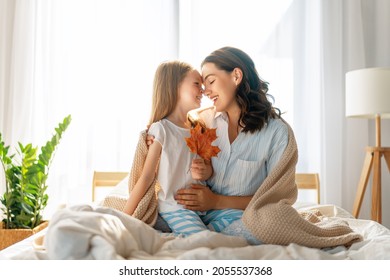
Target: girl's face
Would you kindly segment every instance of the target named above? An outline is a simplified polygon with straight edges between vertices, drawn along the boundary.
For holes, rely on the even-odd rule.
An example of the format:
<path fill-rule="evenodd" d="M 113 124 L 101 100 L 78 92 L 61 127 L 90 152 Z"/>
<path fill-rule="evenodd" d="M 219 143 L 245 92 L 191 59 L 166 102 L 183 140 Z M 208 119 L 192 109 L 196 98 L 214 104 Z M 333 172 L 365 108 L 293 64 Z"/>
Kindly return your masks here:
<path fill-rule="evenodd" d="M 181 83 L 179 87 L 178 97 L 178 104 L 181 108 L 185 108 L 186 111 L 188 111 L 199 108 L 201 103 L 202 93 L 203 95 L 202 88 L 202 78 L 197 70 L 193 70 L 188 73 L 185 77 Z"/>
<path fill-rule="evenodd" d="M 217 111 L 220 112 L 228 111 L 232 108 L 238 105 L 235 98 L 237 85 L 237 81 L 233 73 L 229 73 L 223 70 L 219 70 L 214 63 L 205 63 L 202 68 L 203 81 L 205 88 L 205 94 L 212 100 Z"/>

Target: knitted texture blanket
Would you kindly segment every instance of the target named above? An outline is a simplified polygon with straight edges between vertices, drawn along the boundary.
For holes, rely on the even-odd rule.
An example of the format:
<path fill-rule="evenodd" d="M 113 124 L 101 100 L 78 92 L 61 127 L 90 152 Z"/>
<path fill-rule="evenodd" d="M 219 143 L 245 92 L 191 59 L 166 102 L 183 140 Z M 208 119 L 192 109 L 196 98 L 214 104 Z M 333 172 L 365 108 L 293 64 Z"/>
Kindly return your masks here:
<path fill-rule="evenodd" d="M 326 218 L 319 213 L 311 212 L 299 212 L 292 207 L 297 197 L 297 189 L 295 181 L 295 169 L 298 158 L 297 146 L 294 134 L 290 126 L 286 123 L 289 130 L 289 141 L 280 161 L 278 163 L 266 178 L 258 189 L 244 212 L 243 218 L 243 222 L 252 233 L 260 240 L 268 244 L 286 245 L 293 243 L 308 247 L 321 248 L 343 245 L 348 246 L 355 242 L 363 240 L 360 234 L 355 233 L 342 219 L 330 219 Z"/>
<path fill-rule="evenodd" d="M 155 176 L 153 183 L 149 186 L 145 194 L 139 203 L 132 216 L 152 226 L 156 223 L 158 213 L 157 204 L 157 198 L 156 194 L 159 189 L 159 186 Z M 139 138 L 130 172 L 129 181 L 129 191 L 130 194 L 141 175 L 148 151 L 148 148 L 146 142 L 146 134 L 147 136 L 146 130 L 141 132 Z"/>

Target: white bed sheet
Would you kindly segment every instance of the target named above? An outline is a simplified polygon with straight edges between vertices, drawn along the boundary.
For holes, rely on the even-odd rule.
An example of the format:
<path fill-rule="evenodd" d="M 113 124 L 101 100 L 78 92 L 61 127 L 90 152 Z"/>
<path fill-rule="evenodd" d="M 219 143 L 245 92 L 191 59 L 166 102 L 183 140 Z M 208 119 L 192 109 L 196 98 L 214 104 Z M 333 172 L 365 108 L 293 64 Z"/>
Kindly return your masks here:
<path fill-rule="evenodd" d="M 304 207 L 297 205 L 298 209 L 319 209 L 323 214 L 331 219 L 342 219 L 348 222 L 352 229 L 361 234 L 365 239 L 361 242 L 355 243 L 348 249 L 343 246 L 339 246 L 334 248 L 320 249 L 309 248 L 295 244 L 291 244 L 287 246 L 267 245 L 249 246 L 242 238 L 231 237 L 217 233 L 205 231 L 186 238 L 174 238 L 157 232 L 141 222 L 130 217 L 121 216 L 119 211 L 102 207 L 94 208 L 100 213 L 92 213 L 107 224 L 114 225 L 115 230 L 106 228 L 105 233 L 85 248 L 94 248 L 87 252 L 82 252 L 81 246 L 92 240 L 91 236 L 96 236 L 96 231 L 92 231 L 94 225 L 85 225 L 85 232 L 76 238 L 71 234 L 58 236 L 52 232 L 49 236 L 53 242 L 57 242 L 56 246 L 64 246 L 59 250 L 41 250 L 33 246 L 33 241 L 48 233 L 48 229 L 0 251 L 0 259 L 7 260 L 24 260 L 29 259 L 36 260 L 59 259 L 135 259 L 139 260 L 146 259 L 187 259 L 202 260 L 211 259 L 215 260 L 226 259 L 280 259 L 317 260 L 321 259 L 336 260 L 344 259 L 375 260 L 390 259 L 390 230 L 378 223 L 373 221 L 353 218 L 348 212 L 341 208 L 333 205 L 324 205 Z"/>

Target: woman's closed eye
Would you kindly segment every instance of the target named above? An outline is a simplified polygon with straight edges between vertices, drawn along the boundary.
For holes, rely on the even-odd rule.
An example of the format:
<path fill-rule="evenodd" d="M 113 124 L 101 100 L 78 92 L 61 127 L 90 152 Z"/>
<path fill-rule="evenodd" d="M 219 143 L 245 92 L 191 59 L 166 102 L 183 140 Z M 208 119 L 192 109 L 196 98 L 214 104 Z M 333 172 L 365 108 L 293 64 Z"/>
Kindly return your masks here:
<path fill-rule="evenodd" d="M 209 83 L 210 85 L 214 83 L 215 79 L 211 81 L 209 81 Z"/>

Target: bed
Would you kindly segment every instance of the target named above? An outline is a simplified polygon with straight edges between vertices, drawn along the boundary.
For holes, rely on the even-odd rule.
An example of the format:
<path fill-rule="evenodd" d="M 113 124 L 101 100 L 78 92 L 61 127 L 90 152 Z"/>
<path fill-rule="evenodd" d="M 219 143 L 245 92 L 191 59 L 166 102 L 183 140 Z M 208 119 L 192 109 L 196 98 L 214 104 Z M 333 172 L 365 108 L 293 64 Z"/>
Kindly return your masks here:
<path fill-rule="evenodd" d="M 352 229 L 363 236 L 363 241 L 357 242 L 348 247 L 341 246 L 319 249 L 306 247 L 295 244 L 290 244 L 286 246 L 274 245 L 264 245 L 250 246 L 243 238 L 228 236 L 218 233 L 205 231 L 186 238 L 175 237 L 161 227 L 153 228 L 142 222 L 126 215 L 115 208 L 121 207 L 127 196 L 127 186 L 128 176 L 125 172 L 115 173 L 94 173 L 92 193 L 96 196 L 95 188 L 113 186 L 111 190 L 98 201 L 79 205 L 74 205 L 61 210 L 56 213 L 56 221 L 64 221 L 52 224 L 46 229 L 26 239 L 0 251 L 0 259 L 11 260 L 86 259 L 114 259 L 153 260 L 157 259 L 206 260 L 238 259 L 255 260 L 259 259 L 268 260 L 280 259 L 285 260 L 293 259 L 304 260 L 340 260 L 344 259 L 373 260 L 390 259 L 390 230 L 378 223 L 370 220 L 356 219 L 347 211 L 335 205 L 327 205 L 318 203 L 319 197 L 315 196 L 318 200 L 314 203 L 298 201 L 294 206 L 298 211 L 305 210 L 318 210 L 328 219 L 340 219 L 347 222 Z M 297 182 L 300 188 L 313 188 L 318 194 L 319 187 L 318 174 L 307 175 L 297 175 Z"/>

